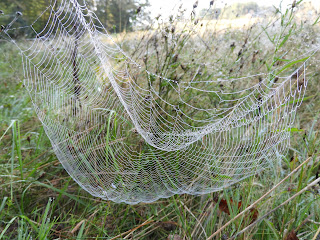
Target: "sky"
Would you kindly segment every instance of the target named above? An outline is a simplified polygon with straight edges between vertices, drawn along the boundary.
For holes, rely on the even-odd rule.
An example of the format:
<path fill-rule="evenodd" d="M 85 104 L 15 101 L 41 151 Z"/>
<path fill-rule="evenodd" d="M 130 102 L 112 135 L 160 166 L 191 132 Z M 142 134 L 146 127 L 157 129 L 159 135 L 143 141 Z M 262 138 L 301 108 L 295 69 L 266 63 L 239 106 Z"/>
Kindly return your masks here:
<path fill-rule="evenodd" d="M 195 0 L 149 0 L 149 1 L 151 5 L 150 11 L 153 16 L 158 16 L 156 15 L 161 14 L 163 16 L 169 16 L 174 6 L 180 6 L 183 1 L 183 5 L 188 11 L 192 11 L 193 4 L 197 1 Z M 271 5 L 279 6 L 281 0 L 215 0 L 214 7 L 221 7 L 225 5 L 226 3 L 230 5 L 237 2 L 256 2 L 260 5 L 265 6 L 273 6 Z M 199 4 L 198 9 L 208 8 L 210 3 L 210 0 L 198 0 Z M 283 6 L 288 6 L 286 5 L 292 4 L 293 0 L 283 0 L 282 2 Z M 320 0 L 308 0 L 318 5 L 318 8 L 320 5 Z"/>

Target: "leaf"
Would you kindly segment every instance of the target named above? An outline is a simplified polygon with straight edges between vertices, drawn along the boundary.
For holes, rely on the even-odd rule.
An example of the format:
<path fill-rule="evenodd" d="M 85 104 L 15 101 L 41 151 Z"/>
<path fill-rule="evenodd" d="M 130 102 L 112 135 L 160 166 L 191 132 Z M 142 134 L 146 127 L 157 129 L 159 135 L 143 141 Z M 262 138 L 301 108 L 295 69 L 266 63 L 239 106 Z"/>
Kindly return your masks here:
<path fill-rule="evenodd" d="M 225 175 L 214 175 L 216 176 L 211 176 L 211 179 L 214 181 L 218 181 L 228 179 L 232 180 L 232 177 Z"/>
<path fill-rule="evenodd" d="M 289 38 L 292 32 L 292 27 L 289 32 L 285 37 L 283 40 L 280 44 L 278 48 L 280 49 L 287 41 Z"/>
<path fill-rule="evenodd" d="M 311 57 L 304 57 L 306 58 L 299 59 L 295 61 L 293 61 L 285 66 L 278 72 L 277 73 L 276 75 L 278 75 L 282 72 L 289 68 L 298 63 L 304 62 L 310 58 Z"/>
<path fill-rule="evenodd" d="M 290 132 L 303 132 L 306 130 L 295 128 L 288 128 L 287 131 Z"/>
<path fill-rule="evenodd" d="M 15 217 L 11 219 L 3 230 L 0 234 L 0 238 L 1 240 L 4 235 L 5 237 L 5 234 L 8 229 L 15 220 L 17 217 Z"/>
<path fill-rule="evenodd" d="M 259 215 L 259 213 L 257 209 L 256 208 L 252 208 L 251 210 L 250 208 L 250 213 L 248 215 L 249 218 L 251 218 L 250 221 L 251 219 L 250 224 L 251 224 L 257 220 Z"/>
<path fill-rule="evenodd" d="M 222 199 L 221 200 L 219 203 L 219 209 L 223 212 L 228 213 L 226 214 L 230 215 L 230 213 L 227 201 L 228 200 Z M 242 204 L 242 203 L 240 200 L 238 203 L 238 209 L 240 209 L 240 208 Z M 233 205 L 234 203 L 232 199 L 230 199 L 230 205 Z"/>
<path fill-rule="evenodd" d="M 247 219 L 247 222 L 250 222 L 250 224 L 254 222 L 258 219 L 259 213 L 259 212 L 256 208 L 252 208 L 245 216 L 245 219 Z M 227 213 L 229 216 L 230 214 L 230 213 L 227 201 L 224 199 L 222 199 L 219 204 L 219 207 L 220 211 Z M 238 209 L 240 209 L 242 205 L 242 201 L 240 201 L 237 203 L 235 203 L 231 198 L 230 200 L 230 205 L 237 205 L 238 207 Z"/>
<path fill-rule="evenodd" d="M 289 132 L 304 132 L 305 130 L 304 129 L 292 128 L 287 128 L 283 129 L 278 129 L 273 132 L 280 132 L 284 131 Z"/>
<path fill-rule="evenodd" d="M 83 239 L 83 234 L 85 225 L 85 221 L 82 225 L 80 230 L 79 231 L 78 235 L 77 236 L 77 240 L 79 240 Z"/>
<path fill-rule="evenodd" d="M 4 208 L 5 208 L 8 197 L 4 197 L 0 206 L 0 215 L 2 211 Z"/>
<path fill-rule="evenodd" d="M 317 24 L 319 21 L 320 17 L 319 15 L 313 24 L 313 26 Z"/>
<path fill-rule="evenodd" d="M 219 207 L 220 211 L 227 213 L 229 216 L 230 214 L 227 202 L 225 199 L 222 199 L 219 203 Z"/>
<path fill-rule="evenodd" d="M 274 39 L 272 39 L 267 30 L 267 28 L 264 28 L 262 25 L 262 28 L 267 36 L 271 43 L 275 44 Z"/>
<path fill-rule="evenodd" d="M 73 234 L 77 231 L 79 230 L 80 226 L 84 225 L 82 226 L 86 225 L 84 224 L 85 220 L 83 220 L 79 222 L 70 232 L 72 234 Z"/>
<path fill-rule="evenodd" d="M 293 229 L 287 236 L 285 239 L 286 240 L 299 240 L 299 238 L 297 236 L 295 231 Z"/>
<path fill-rule="evenodd" d="M 289 59 L 279 58 L 275 58 L 275 61 L 286 62 L 290 62 L 290 60 Z"/>
<path fill-rule="evenodd" d="M 305 97 L 302 99 L 296 99 L 289 102 L 284 105 L 288 105 L 293 103 L 300 102 L 301 100 L 301 102 L 312 98 L 316 96 L 317 95 L 313 95 L 311 96 Z"/>

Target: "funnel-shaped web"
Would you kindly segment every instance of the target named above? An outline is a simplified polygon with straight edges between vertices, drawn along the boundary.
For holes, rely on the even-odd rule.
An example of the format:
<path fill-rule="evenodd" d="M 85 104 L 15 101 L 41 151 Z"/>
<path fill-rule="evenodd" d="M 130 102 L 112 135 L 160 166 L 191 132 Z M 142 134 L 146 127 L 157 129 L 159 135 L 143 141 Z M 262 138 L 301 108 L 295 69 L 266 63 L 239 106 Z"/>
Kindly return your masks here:
<path fill-rule="evenodd" d="M 252 77 L 227 80 L 215 79 L 203 81 L 194 79 L 175 81 L 147 70 L 128 56 L 113 40 L 94 14 L 75 0 L 63 0 L 58 3 L 54 1 L 45 12 L 50 16 L 47 24 L 41 32 L 36 32 L 36 36 L 28 48 L 21 48 L 24 67 L 25 85 L 30 94 L 37 114 L 43 125 L 58 158 L 70 175 L 80 186 L 93 195 L 104 199 L 132 204 L 140 202 L 149 202 L 176 194 L 202 194 L 220 190 L 270 166 L 273 162 L 284 154 L 288 146 L 290 134 L 289 128 L 293 124 L 297 108 L 301 103 L 307 84 L 305 74 L 306 62 L 286 77 L 278 78 L 270 74 L 264 74 L 259 82 L 232 90 L 221 89 L 207 86 L 217 86 L 223 81 L 235 83 L 249 81 L 254 82 Z M 163 97 L 153 83 L 161 81 L 171 86 L 174 98 Z M 185 98 L 191 94 L 215 100 L 216 104 L 198 104 Z"/>

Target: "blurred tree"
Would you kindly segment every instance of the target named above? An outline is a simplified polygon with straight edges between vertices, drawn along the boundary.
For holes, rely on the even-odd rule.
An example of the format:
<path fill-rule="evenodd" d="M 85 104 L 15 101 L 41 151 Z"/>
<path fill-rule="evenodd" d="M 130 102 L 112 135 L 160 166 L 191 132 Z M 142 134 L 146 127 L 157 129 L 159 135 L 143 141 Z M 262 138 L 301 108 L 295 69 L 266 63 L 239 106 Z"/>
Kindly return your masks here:
<path fill-rule="evenodd" d="M 227 6 L 223 9 L 219 8 L 203 9 L 200 12 L 200 17 L 204 17 L 206 19 L 216 19 L 221 18 L 228 19 L 232 19 L 243 16 L 249 14 L 256 14 L 260 11 L 266 9 L 266 7 L 259 6 L 256 2 L 248 2 L 246 3 L 235 3 L 231 5 Z"/>
<path fill-rule="evenodd" d="M 260 9 L 259 10 L 259 5 L 255 2 L 250 2 L 246 3 L 235 3 L 227 7 L 223 13 L 222 14 L 222 18 L 231 19 L 241 16 L 242 16 L 252 13 L 250 14 L 258 13 Z"/>
<path fill-rule="evenodd" d="M 98 17 L 102 23 L 107 29 L 108 31 L 117 32 L 127 31 L 131 31 L 135 21 L 139 20 L 139 18 L 145 18 L 147 13 L 144 10 L 149 4 L 148 0 L 143 3 L 135 0 L 95 0 L 95 5 L 94 9 Z"/>
<path fill-rule="evenodd" d="M 145 11 L 146 7 L 149 6 L 148 0 L 144 0 L 142 4 L 140 0 L 77 0 L 81 4 L 85 1 L 91 10 L 95 12 L 108 31 L 114 32 L 131 31 L 134 24 L 148 15 Z M 49 0 L 0 0 L 0 9 L 5 13 L 0 19 L 0 25 L 7 25 L 14 17 L 16 12 L 19 11 L 23 13 L 23 16 L 19 18 L 15 24 L 18 27 L 30 25 L 38 32 L 45 26 L 50 14 L 49 11 L 44 12 L 49 5 L 55 1 Z M 32 29 L 21 31 L 14 33 L 15 37 L 27 34 L 32 34 Z"/>
<path fill-rule="evenodd" d="M 217 8 L 213 9 L 212 8 L 210 9 L 203 9 L 201 10 L 199 16 L 200 14 L 200 18 L 209 19 L 218 19 L 221 14 L 221 8 Z"/>
<path fill-rule="evenodd" d="M 19 27 L 33 24 L 32 25 L 34 29 L 38 30 L 42 29 L 48 19 L 49 13 L 45 13 L 41 15 L 48 5 L 50 4 L 51 0 L 30 0 L 26 1 L 22 0 L 0 0 L 0 10 L 4 11 L 4 16 L 0 20 L 0 24 L 6 26 L 15 16 L 17 11 L 22 12 L 23 16 L 19 17 L 17 21 L 13 27 Z M 30 33 L 31 29 L 29 29 L 29 32 L 24 31 L 20 30 L 19 32 L 18 30 L 14 33 L 15 37 Z M 34 22 L 39 16 L 39 20 L 35 23 Z"/>

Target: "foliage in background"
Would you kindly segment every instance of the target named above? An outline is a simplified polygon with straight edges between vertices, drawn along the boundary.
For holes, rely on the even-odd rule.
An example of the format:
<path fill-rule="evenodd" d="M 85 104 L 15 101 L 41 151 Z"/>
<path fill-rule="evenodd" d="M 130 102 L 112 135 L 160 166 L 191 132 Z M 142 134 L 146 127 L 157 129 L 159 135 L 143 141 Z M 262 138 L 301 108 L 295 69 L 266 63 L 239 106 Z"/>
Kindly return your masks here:
<path fill-rule="evenodd" d="M 147 20 L 148 18 L 147 12 L 145 12 L 145 8 L 150 5 L 149 4 L 148 0 L 146 2 L 142 3 L 136 0 L 101 0 L 96 2 L 96 4 L 91 3 L 92 8 L 97 15 L 99 19 L 109 32 L 113 33 L 115 32 L 117 33 L 125 31 L 132 31 L 134 26 L 137 21 Z"/>
<path fill-rule="evenodd" d="M 149 4 L 148 0 L 142 2 L 139 0 L 86 0 L 86 4 L 94 11 L 107 30 L 113 33 L 117 33 L 125 31 L 132 31 L 134 25 L 142 21 L 148 20 L 148 12 L 146 12 L 146 8 Z M 40 15 L 42 15 L 33 26 L 36 30 L 38 32 L 44 27 L 49 17 L 48 13 L 42 14 L 46 9 L 54 0 L 27 0 L 29 1 L 21 0 L 1 0 L 0 5 L 0 10 L 2 10 L 4 14 L 0 19 L 0 24 L 3 25 L 8 24 L 13 18 L 18 10 L 23 14 L 23 18 L 19 18 L 15 26 L 19 27 L 31 25 Z M 24 28 L 24 31 L 17 31 L 13 37 L 30 36 L 31 32 L 30 30 L 26 32 Z M 57 0 L 58 4 L 59 0 Z M 80 5 L 81 1 L 79 1 Z"/>
<path fill-rule="evenodd" d="M 208 10 L 206 9 L 202 9 L 200 13 L 200 15 L 205 17 L 205 19 L 219 19 L 217 18 L 232 19 L 244 16 L 248 14 L 257 14 L 262 11 L 265 10 L 270 9 L 267 7 L 263 7 L 258 5 L 257 2 L 247 2 L 243 3 L 239 2 L 238 3 L 234 3 L 224 8 L 213 8 Z"/>

